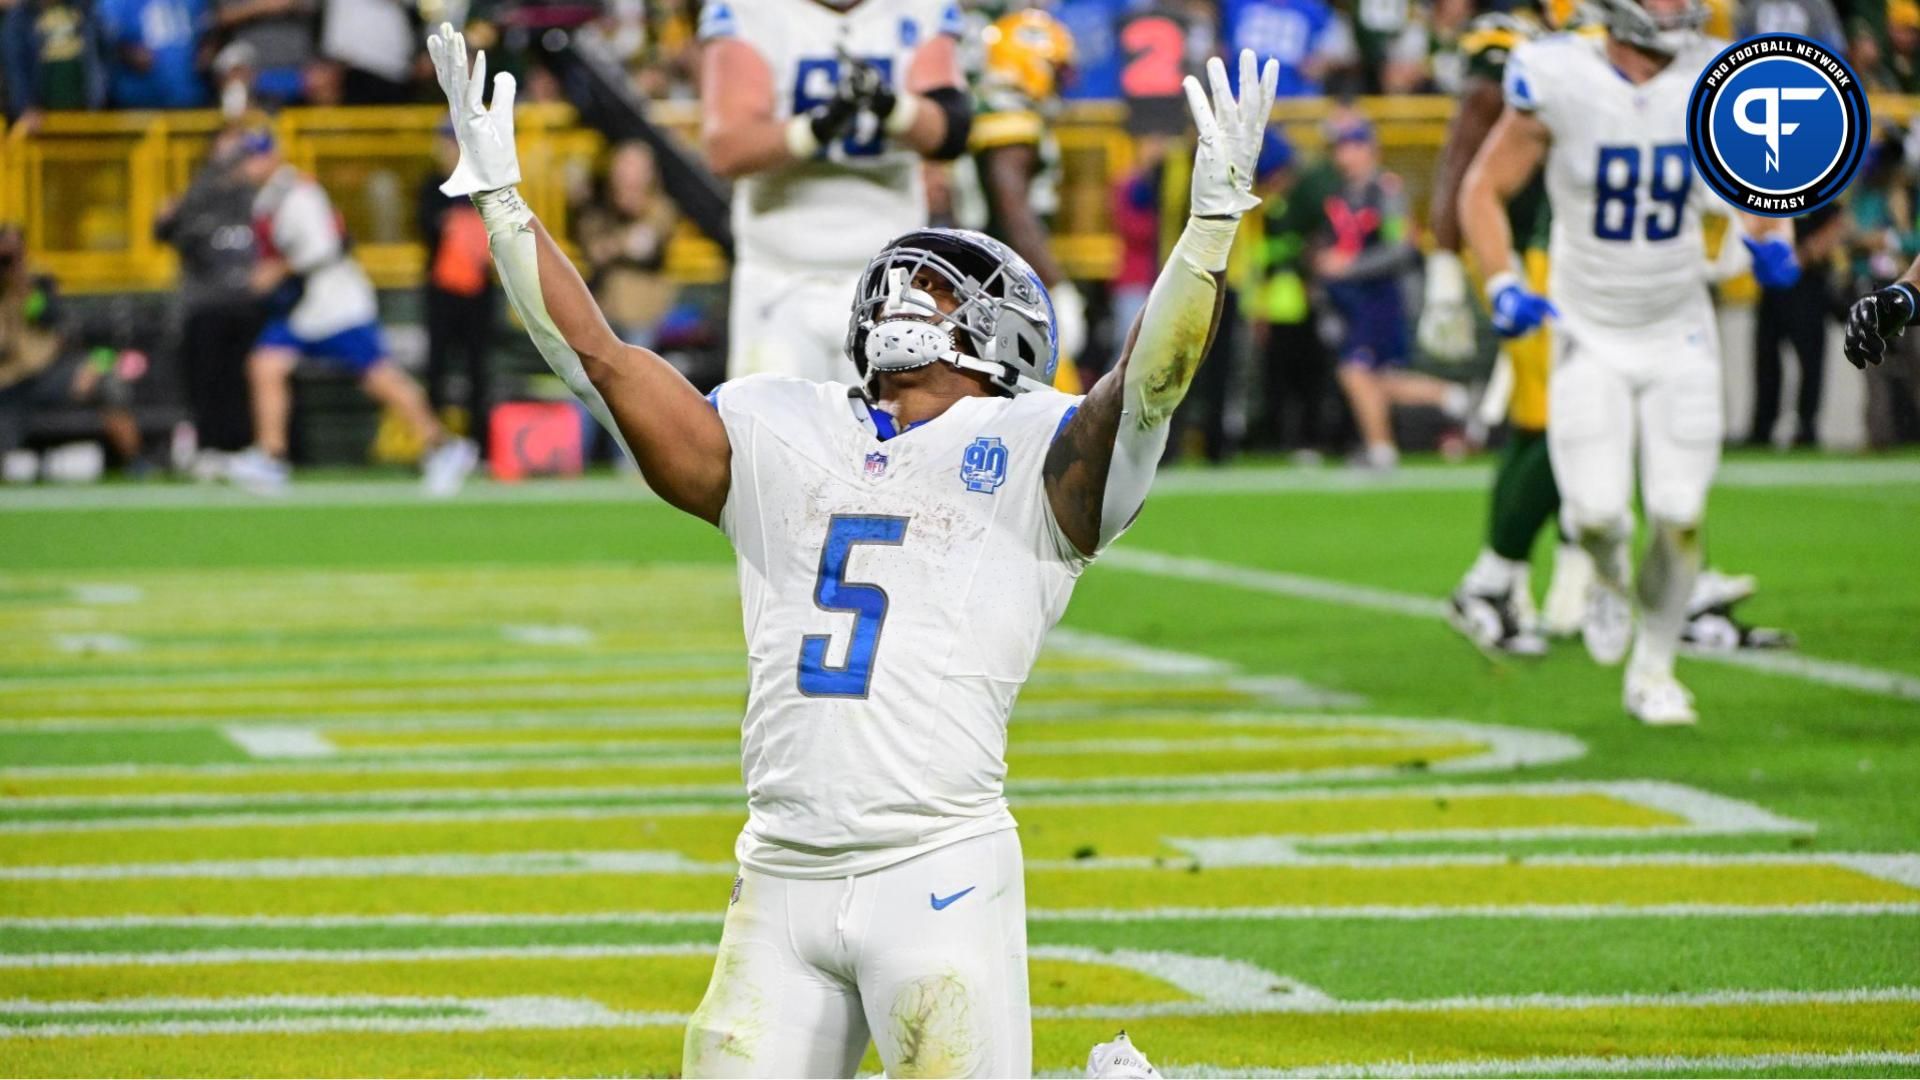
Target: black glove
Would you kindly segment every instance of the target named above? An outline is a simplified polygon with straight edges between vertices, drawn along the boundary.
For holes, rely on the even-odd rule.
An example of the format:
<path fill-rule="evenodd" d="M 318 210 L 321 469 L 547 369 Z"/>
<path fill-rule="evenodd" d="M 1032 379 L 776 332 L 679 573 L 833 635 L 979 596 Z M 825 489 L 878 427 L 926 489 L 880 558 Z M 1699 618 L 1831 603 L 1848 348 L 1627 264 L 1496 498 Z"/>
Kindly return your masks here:
<path fill-rule="evenodd" d="M 1844 350 L 1847 359 L 1859 369 L 1883 360 L 1888 340 L 1899 335 L 1916 314 L 1915 293 L 1912 286 L 1899 283 L 1856 300 L 1849 311 Z"/>
<path fill-rule="evenodd" d="M 810 130 L 820 146 L 826 147 L 846 135 L 866 102 L 855 85 L 856 80 L 845 67 L 832 98 L 808 111 Z"/>
<path fill-rule="evenodd" d="M 872 114 L 883 129 L 889 116 L 893 113 L 898 101 L 896 93 L 878 67 L 867 61 L 853 58 L 847 58 L 848 83 L 863 107 Z"/>

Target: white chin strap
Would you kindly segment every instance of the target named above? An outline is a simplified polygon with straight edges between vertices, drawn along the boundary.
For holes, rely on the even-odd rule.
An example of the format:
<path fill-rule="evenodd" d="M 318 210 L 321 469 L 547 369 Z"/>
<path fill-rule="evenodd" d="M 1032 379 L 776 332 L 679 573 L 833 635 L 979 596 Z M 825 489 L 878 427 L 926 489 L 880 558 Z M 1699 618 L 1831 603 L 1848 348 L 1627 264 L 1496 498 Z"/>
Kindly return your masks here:
<path fill-rule="evenodd" d="M 905 267 L 887 271 L 887 298 L 874 325 L 867 333 L 863 351 L 869 372 L 913 370 L 942 360 L 964 369 L 980 371 L 992 375 L 999 374 L 999 366 L 963 354 L 955 350 L 951 330 L 944 324 L 924 321 L 940 312 L 930 293 L 913 288 Z"/>

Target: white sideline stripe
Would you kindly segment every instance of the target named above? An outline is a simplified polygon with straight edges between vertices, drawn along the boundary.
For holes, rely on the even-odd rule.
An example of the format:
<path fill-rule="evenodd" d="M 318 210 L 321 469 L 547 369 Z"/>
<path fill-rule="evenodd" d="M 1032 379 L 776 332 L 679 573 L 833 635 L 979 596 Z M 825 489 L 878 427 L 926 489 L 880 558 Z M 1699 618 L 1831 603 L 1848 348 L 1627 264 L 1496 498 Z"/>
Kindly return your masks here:
<path fill-rule="evenodd" d="M 1348 907 L 1316 905 L 1197 908 L 1192 907 L 1029 909 L 1028 920 L 1051 922 L 1118 922 L 1184 920 L 1303 920 L 1350 919 L 1420 921 L 1458 918 L 1549 920 L 1680 918 L 1794 918 L 1920 916 L 1920 902 L 1820 902 L 1800 905 L 1688 903 L 1629 906 L 1518 904 L 1510 907 L 1489 905 L 1359 905 Z M 268 929 L 291 930 L 415 927 L 512 928 L 568 926 L 655 926 L 720 925 L 722 913 L 612 911 L 599 913 L 547 914 L 495 914 L 485 913 L 282 916 L 264 915 L 138 915 L 0 918 L 0 929 L 44 931 L 117 931 L 129 929 Z"/>
<path fill-rule="evenodd" d="M 112 485 L 88 487 L 23 487 L 0 492 L 0 512 L 41 512 L 86 509 L 274 509 L 290 506 L 427 506 L 414 484 L 369 480 L 296 481 L 284 498 L 265 500 L 219 485 Z M 1344 492 L 1390 494 L 1417 490 L 1483 492 L 1492 478 L 1492 465 L 1477 464 L 1441 467 L 1412 466 L 1380 477 L 1351 470 L 1252 466 L 1222 471 L 1207 469 L 1172 469 L 1161 474 L 1154 488 L 1156 497 L 1232 493 Z M 1844 459 L 1786 462 L 1734 460 L 1720 464 L 1714 482 L 1721 487 L 1875 487 L 1920 481 L 1920 464 L 1909 460 L 1885 461 Z M 644 485 L 621 477 L 595 477 L 505 485 L 477 476 L 460 493 L 459 504 L 650 503 L 659 501 Z"/>
<path fill-rule="evenodd" d="M 618 1012 L 589 999 L 546 997 L 454 997 L 263 995 L 231 997 L 149 997 L 100 1002 L 50 1002 L 27 999 L 0 999 L 0 1038 L 146 1034 L 176 1035 L 253 1032 L 364 1031 L 482 1031 L 506 1028 L 637 1027 L 686 1024 L 688 1013 Z M 1529 1010 L 1576 1011 L 1625 1008 L 1719 1008 L 1739 1006 L 1847 1005 L 1920 1002 L 1920 989 L 1908 987 L 1830 991 L 1738 991 L 1689 994 L 1589 996 L 1533 995 L 1409 1000 L 1337 1001 L 1305 986 L 1299 994 L 1269 993 L 1254 1007 L 1228 1000 L 1034 1008 L 1034 1019 L 1106 1017 L 1121 1020 L 1142 1015 L 1325 1014 L 1365 1015 L 1473 1011 L 1503 1012 Z M 457 1010 L 466 1015 L 431 1017 L 315 1017 L 8 1025 L 4 1014 L 81 1017 L 111 1011 L 233 1011 L 237 1009 L 322 1009 L 329 1008 L 437 1008 Z M 1099 955 L 1109 962 L 1166 955 L 1119 951 Z M 1203 961 L 1185 973 L 1189 977 L 1202 973 Z"/>
<path fill-rule="evenodd" d="M 1803 833 L 1815 831 L 1814 825 L 1774 815 L 1756 805 L 1666 781 L 1603 781 L 1569 780 L 1513 784 L 1454 784 L 1394 786 L 1309 787 L 1274 790 L 1199 791 L 1034 795 L 1022 799 L 1024 805 L 1111 805 L 1209 803 L 1251 803 L 1469 797 L 1549 797 L 1599 794 L 1682 817 L 1683 825 L 1659 827 L 1557 827 L 1432 831 L 1442 837 L 1484 837 L 1720 834 L 1725 833 Z M 463 821 L 585 820 L 650 815 L 738 815 L 738 808 L 665 803 L 638 806 L 501 808 L 301 813 L 244 813 L 197 816 L 0 822 L 0 834 L 184 829 L 260 825 L 297 825 Z M 1426 836 L 1425 830 L 1304 834 L 1323 841 Z"/>
<path fill-rule="evenodd" d="M 1200 1078 L 1242 1077 L 1251 1080 L 1294 1080 L 1298 1078 L 1454 1078 L 1561 1075 L 1583 1076 L 1646 1073 L 1658 1076 L 1689 1072 L 1712 1074 L 1787 1069 L 1837 1069 L 1842 1071 L 1880 1066 L 1920 1066 L 1920 1052 L 1848 1052 L 1828 1053 L 1813 1052 L 1730 1055 L 1569 1056 L 1430 1062 L 1341 1063 L 1288 1069 L 1254 1069 L 1206 1065 L 1168 1064 L 1163 1067 L 1163 1075 Z M 1043 1073 L 1048 1077 L 1080 1077 L 1080 1070 Z"/>
<path fill-rule="evenodd" d="M 700 862 L 671 851 L 597 851 L 587 850 L 464 855 L 456 854 L 206 860 L 38 865 L 0 867 L 0 881 L 55 880 L 207 879 L 231 880 L 390 877 L 543 876 L 585 874 L 681 874 L 731 876 L 737 869 L 733 862 Z M 1265 836 L 1243 839 L 1169 839 L 1171 843 L 1192 853 L 1197 864 L 1209 868 L 1380 869 L 1526 866 L 1530 868 L 1696 868 L 1746 866 L 1841 868 L 1920 891 L 1920 855 L 1743 853 L 1551 854 L 1517 856 L 1501 853 L 1386 855 L 1313 854 Z M 1085 872 L 1151 869 L 1185 870 L 1187 861 L 1145 857 L 1028 860 L 1028 869 Z"/>
<path fill-rule="evenodd" d="M 338 750 L 320 730 L 312 727 L 255 725 L 228 725 L 220 729 L 223 736 L 241 750 L 256 759 L 308 759 L 332 757 Z"/>
<path fill-rule="evenodd" d="M 1425 618 L 1445 618 L 1448 606 L 1441 599 L 1339 581 L 1137 549 L 1119 548 L 1103 554 L 1102 563 L 1116 568 L 1166 577 L 1222 585 L 1397 615 Z M 1920 701 L 1920 677 L 1786 652 L 1749 650 L 1728 652 L 1687 649 L 1688 658 L 1877 695 Z"/>

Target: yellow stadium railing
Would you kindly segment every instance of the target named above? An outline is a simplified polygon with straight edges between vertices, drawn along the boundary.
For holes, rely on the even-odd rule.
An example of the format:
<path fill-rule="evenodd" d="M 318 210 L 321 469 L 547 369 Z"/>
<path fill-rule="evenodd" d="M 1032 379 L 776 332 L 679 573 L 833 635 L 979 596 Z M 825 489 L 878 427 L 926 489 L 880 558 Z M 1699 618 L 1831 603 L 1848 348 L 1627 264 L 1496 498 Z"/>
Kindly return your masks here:
<path fill-rule="evenodd" d="M 31 138 L 16 130 L 0 142 L 0 218 L 24 224 L 33 261 L 76 292 L 166 289 L 177 270 L 173 252 L 153 238 L 151 224 L 162 207 L 184 191 L 222 123 L 213 112 L 52 113 Z M 413 219 L 414 193 L 432 168 L 432 139 L 446 111 L 433 105 L 383 108 L 288 109 L 273 120 L 287 159 L 322 180 L 346 219 L 360 259 L 383 288 L 417 284 L 424 262 Z M 1113 274 L 1120 255 L 1109 212 L 1111 188 L 1137 161 L 1138 143 L 1124 131 L 1124 108 L 1116 103 L 1087 103 L 1069 108 L 1054 128 L 1062 150 L 1063 182 L 1055 228 L 1057 252 L 1074 277 L 1100 280 Z M 517 125 L 526 197 L 556 236 L 568 236 L 569 195 L 588 184 L 605 147 L 599 134 L 579 125 L 571 107 L 554 104 L 521 105 Z M 1355 104 L 1377 127 L 1386 164 L 1405 179 L 1415 207 L 1423 211 L 1454 103 L 1445 97 L 1362 98 Z M 668 271 L 682 281 L 719 281 L 727 270 L 721 252 L 688 224 L 669 248 Z M 1280 102 L 1274 114 L 1301 152 L 1316 152 L 1331 104 L 1322 98 Z M 664 101 L 655 107 L 655 118 L 691 147 L 698 123 L 695 103 Z M 1877 97 L 1871 103 L 1876 119 L 1904 121 L 1914 113 L 1915 98 Z"/>

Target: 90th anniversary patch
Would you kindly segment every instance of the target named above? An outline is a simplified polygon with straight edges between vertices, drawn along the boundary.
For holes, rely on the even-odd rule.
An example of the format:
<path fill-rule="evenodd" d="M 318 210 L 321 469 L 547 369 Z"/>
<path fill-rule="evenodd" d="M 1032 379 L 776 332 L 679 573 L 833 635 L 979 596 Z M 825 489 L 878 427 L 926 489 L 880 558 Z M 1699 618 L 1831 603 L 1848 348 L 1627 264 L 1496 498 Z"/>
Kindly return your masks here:
<path fill-rule="evenodd" d="M 1688 103 L 1688 137 L 1695 166 L 1709 186 L 1735 207 L 1758 215 L 1786 217 L 1807 213 L 1839 196 L 1859 166 L 1869 136 L 1870 118 L 1864 89 L 1845 60 L 1817 41 L 1797 35 L 1773 32 L 1749 38 L 1726 48 L 1702 72 Z"/>

